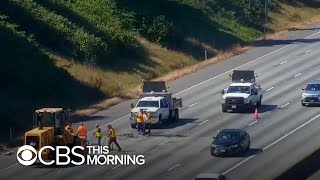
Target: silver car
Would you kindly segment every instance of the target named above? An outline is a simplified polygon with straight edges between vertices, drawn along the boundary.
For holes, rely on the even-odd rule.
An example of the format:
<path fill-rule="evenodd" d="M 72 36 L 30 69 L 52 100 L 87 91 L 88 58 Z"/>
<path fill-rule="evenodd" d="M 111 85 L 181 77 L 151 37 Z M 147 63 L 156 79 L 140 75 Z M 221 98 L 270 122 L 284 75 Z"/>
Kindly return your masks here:
<path fill-rule="evenodd" d="M 311 104 L 316 104 L 320 105 L 320 80 L 314 80 L 310 82 L 309 82 L 307 86 L 304 88 L 302 88 L 303 92 L 301 96 L 301 105 L 304 106 Z"/>

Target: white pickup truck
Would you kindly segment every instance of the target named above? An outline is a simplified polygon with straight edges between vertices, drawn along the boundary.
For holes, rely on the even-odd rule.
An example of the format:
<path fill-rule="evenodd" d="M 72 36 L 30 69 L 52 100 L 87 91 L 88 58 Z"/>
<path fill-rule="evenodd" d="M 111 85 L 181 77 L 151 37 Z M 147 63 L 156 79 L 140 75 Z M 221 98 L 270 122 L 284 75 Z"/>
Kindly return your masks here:
<path fill-rule="evenodd" d="M 227 88 L 222 91 L 221 93 L 223 94 L 222 99 L 222 110 L 223 112 L 227 112 L 227 110 L 239 110 L 252 111 L 255 106 L 259 106 L 261 105 L 262 97 L 263 97 L 262 90 L 260 86 L 256 85 L 254 71 L 240 70 L 235 70 L 232 75 L 232 79 L 233 83 Z"/>
<path fill-rule="evenodd" d="M 132 104 L 131 105 L 130 123 L 132 128 L 136 128 L 136 117 L 138 113 L 141 109 L 147 112 L 151 115 L 152 119 L 151 125 L 158 127 L 156 128 L 161 128 L 164 122 L 169 121 L 174 121 L 179 119 L 179 107 L 182 107 L 182 99 L 173 98 L 171 92 L 167 92 L 165 85 L 165 82 L 161 81 L 150 81 L 148 82 L 144 82 L 143 91 L 144 92 L 140 94 L 140 98 L 136 105 Z"/>

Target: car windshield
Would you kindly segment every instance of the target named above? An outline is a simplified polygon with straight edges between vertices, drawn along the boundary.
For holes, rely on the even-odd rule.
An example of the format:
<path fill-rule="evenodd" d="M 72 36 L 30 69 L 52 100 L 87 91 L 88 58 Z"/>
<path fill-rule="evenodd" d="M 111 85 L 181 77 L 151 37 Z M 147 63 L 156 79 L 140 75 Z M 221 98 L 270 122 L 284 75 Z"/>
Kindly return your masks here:
<path fill-rule="evenodd" d="M 250 94 L 250 87 L 246 86 L 230 86 L 227 91 L 227 93 L 245 93 Z"/>
<path fill-rule="evenodd" d="M 139 104 L 138 102 L 137 107 L 159 107 L 159 102 L 157 101 L 139 101 Z"/>
<path fill-rule="evenodd" d="M 220 141 L 226 141 L 235 140 L 239 139 L 240 135 L 240 133 L 235 131 L 234 132 L 232 131 L 223 131 L 225 132 L 221 132 L 217 135 L 216 139 Z"/>
<path fill-rule="evenodd" d="M 320 84 L 308 84 L 306 88 L 307 91 L 320 91 Z"/>

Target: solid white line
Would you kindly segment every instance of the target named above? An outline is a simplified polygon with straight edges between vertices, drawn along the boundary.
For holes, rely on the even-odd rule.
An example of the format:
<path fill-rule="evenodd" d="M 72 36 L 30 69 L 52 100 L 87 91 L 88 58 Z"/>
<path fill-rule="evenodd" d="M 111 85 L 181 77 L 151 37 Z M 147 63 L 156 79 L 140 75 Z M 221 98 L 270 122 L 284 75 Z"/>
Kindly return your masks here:
<path fill-rule="evenodd" d="M 225 175 L 230 172 L 234 170 L 235 169 L 248 161 L 256 156 L 257 155 L 254 155 L 250 156 L 247 158 L 243 160 L 231 168 L 222 173 L 224 175 Z"/>
<path fill-rule="evenodd" d="M 206 120 L 202 122 L 198 125 L 201 125 L 209 121 L 207 120 Z"/>
<path fill-rule="evenodd" d="M 170 171 L 179 166 L 181 165 L 179 164 L 176 165 L 168 169 L 168 171 Z"/>
<path fill-rule="evenodd" d="M 264 151 L 276 144 L 287 137 L 299 130 L 309 124 L 315 120 L 320 117 L 320 114 L 318 114 L 318 115 L 314 117 L 308 121 L 304 123 L 288 133 L 272 143 L 267 146 L 263 148 L 263 152 Z"/>
<path fill-rule="evenodd" d="M 223 73 L 219 75 L 213 77 L 197 84 L 190 87 L 179 92 L 173 95 L 177 95 L 187 91 L 201 85 L 210 81 L 224 75 L 229 73 L 233 71 L 234 70 L 235 70 L 244 66 L 252 63 L 261 59 L 277 52 L 288 47 L 292 46 L 292 44 L 291 44 L 284 46 L 267 54 L 264 55 L 251 61 L 237 67 Z M 308 36 L 302 39 L 306 39 L 311 37 L 320 33 L 320 31 L 317 32 Z"/>
<path fill-rule="evenodd" d="M 304 53 L 308 53 L 312 51 L 313 50 L 309 50 Z"/>
<path fill-rule="evenodd" d="M 163 142 L 158 145 L 162 145 L 170 141 L 171 140 L 167 140 Z"/>
<path fill-rule="evenodd" d="M 305 126 L 309 124 L 315 120 L 320 117 L 320 114 L 318 114 L 318 115 L 309 120 L 296 128 L 285 135 L 278 139 L 272 143 L 263 148 L 263 152 L 264 151 L 276 144 L 282 140 L 286 138 L 292 134 L 299 130 Z M 225 175 L 226 174 L 230 172 L 243 164 L 256 156 L 258 155 L 253 155 L 249 157 L 240 162 L 231 168 L 222 173 L 223 174 Z"/>
<path fill-rule="evenodd" d="M 115 169 L 121 166 L 122 165 L 119 165 L 114 167 L 111 169 Z"/>
<path fill-rule="evenodd" d="M 248 125 L 251 126 L 258 122 L 259 121 L 255 121 L 251 123 Z"/>
<path fill-rule="evenodd" d="M 190 108 L 198 104 L 199 104 L 199 102 L 195 102 L 197 103 L 194 103 L 188 106 L 188 108 Z"/>
<path fill-rule="evenodd" d="M 19 163 L 16 163 L 8 167 L 1 170 L 0 171 L 1 174 L 2 172 L 17 165 Z"/>
<path fill-rule="evenodd" d="M 281 62 L 280 65 L 287 63 L 289 61 L 283 61 L 285 62 Z"/>
<path fill-rule="evenodd" d="M 266 90 L 267 92 L 273 89 L 275 87 L 272 87 Z"/>
<path fill-rule="evenodd" d="M 287 103 L 282 106 L 280 107 L 283 108 L 289 105 L 291 103 Z"/>
<path fill-rule="evenodd" d="M 295 77 L 297 77 L 301 75 L 303 73 L 299 73 L 294 76 Z"/>

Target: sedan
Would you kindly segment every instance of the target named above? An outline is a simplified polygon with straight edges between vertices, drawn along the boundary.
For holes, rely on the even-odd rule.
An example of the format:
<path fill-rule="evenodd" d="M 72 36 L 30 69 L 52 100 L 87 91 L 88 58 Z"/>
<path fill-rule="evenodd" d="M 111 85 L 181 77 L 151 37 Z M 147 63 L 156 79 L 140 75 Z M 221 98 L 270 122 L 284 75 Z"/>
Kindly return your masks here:
<path fill-rule="evenodd" d="M 213 156 L 224 155 L 224 154 L 228 155 L 235 154 L 241 154 L 246 152 L 249 151 L 250 147 L 250 135 L 245 131 L 241 129 L 222 129 L 218 134 L 214 139 L 214 140 L 211 145 L 211 155 Z"/>

